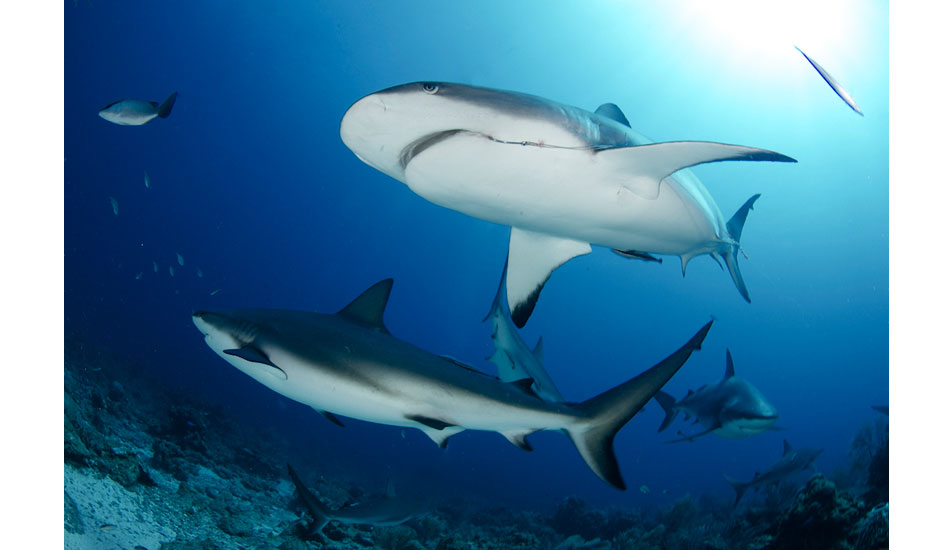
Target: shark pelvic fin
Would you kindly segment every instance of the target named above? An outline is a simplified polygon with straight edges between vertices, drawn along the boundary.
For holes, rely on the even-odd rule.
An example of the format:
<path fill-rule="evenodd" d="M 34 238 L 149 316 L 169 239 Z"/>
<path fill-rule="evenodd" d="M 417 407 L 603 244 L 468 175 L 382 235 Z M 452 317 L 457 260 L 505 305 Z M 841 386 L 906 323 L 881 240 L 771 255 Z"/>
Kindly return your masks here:
<path fill-rule="evenodd" d="M 569 260 L 577 256 L 590 253 L 592 249 L 589 243 L 512 227 L 510 234 L 509 252 L 506 279 L 507 297 L 512 319 L 516 326 L 521 328 L 525 325 L 535 306 L 540 293 L 553 271 Z"/>
<path fill-rule="evenodd" d="M 680 368 L 694 351 L 698 350 L 712 325 L 711 321 L 705 325 L 685 344 L 672 354 L 641 374 L 609 390 L 575 406 L 586 419 L 566 428 L 567 433 L 590 468 L 604 481 L 623 491 L 626 487 L 613 448 L 613 441 L 617 432 L 645 405 Z"/>
<path fill-rule="evenodd" d="M 733 360 L 729 349 L 727 347 L 726 354 L 726 368 L 725 372 L 724 379 L 727 379 L 735 376 L 735 372 Z"/>
<path fill-rule="evenodd" d="M 615 103 L 604 103 L 596 109 L 595 114 L 611 119 L 631 129 L 630 123 L 621 110 Z"/>
<path fill-rule="evenodd" d="M 758 161 L 798 162 L 791 158 L 776 152 L 756 148 L 712 142 L 688 141 L 678 141 L 633 146 L 609 148 L 597 152 L 597 157 L 611 168 L 607 171 L 608 177 L 613 178 L 616 184 L 643 198 L 654 199 L 658 197 L 660 184 L 663 179 L 682 169 L 706 163 L 735 160 Z"/>
<path fill-rule="evenodd" d="M 533 447 L 526 441 L 525 437 L 538 430 L 530 430 L 528 431 L 502 432 L 502 434 L 506 439 L 519 448 L 527 452 L 533 451 Z"/>
<path fill-rule="evenodd" d="M 285 372 L 272 362 L 266 354 L 255 346 L 249 345 L 240 348 L 223 350 L 223 353 L 243 359 L 250 362 L 255 363 L 269 367 L 267 371 L 270 374 L 281 380 L 286 380 L 287 376 Z"/>
<path fill-rule="evenodd" d="M 365 291 L 336 314 L 356 323 L 364 325 L 389 334 L 383 323 L 383 316 L 393 284 L 393 279 L 389 278 L 376 283 Z"/>

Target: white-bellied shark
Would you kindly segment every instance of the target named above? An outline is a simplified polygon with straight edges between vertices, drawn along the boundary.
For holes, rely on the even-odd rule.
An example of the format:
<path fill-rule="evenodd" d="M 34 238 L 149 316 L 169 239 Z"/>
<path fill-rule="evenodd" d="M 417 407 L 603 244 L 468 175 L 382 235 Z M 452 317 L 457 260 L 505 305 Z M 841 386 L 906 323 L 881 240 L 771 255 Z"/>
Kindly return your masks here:
<path fill-rule="evenodd" d="M 331 510 L 326 506 L 305 486 L 291 466 L 287 464 L 288 472 L 296 488 L 298 494 L 310 513 L 314 521 L 309 528 L 311 532 L 318 532 L 331 521 L 338 521 L 345 524 L 366 524 L 378 526 L 389 526 L 401 524 L 423 514 L 425 510 L 420 501 L 398 497 L 393 489 L 392 484 L 388 484 L 386 494 L 384 498 L 369 501 L 335 510 Z"/>
<path fill-rule="evenodd" d="M 679 412 L 683 412 L 688 420 L 695 416 L 695 422 L 703 426 L 706 430 L 669 442 L 691 441 L 698 437 L 711 433 L 729 439 L 739 439 L 763 432 L 771 427 L 778 418 L 778 412 L 765 398 L 758 389 L 745 380 L 736 376 L 732 356 L 727 348 L 726 355 L 726 370 L 723 379 L 714 384 L 704 386 L 695 391 L 691 390 L 679 403 L 671 395 L 659 390 L 654 397 L 664 410 L 666 416 L 657 431 L 662 431 L 669 427 Z"/>
<path fill-rule="evenodd" d="M 798 50 L 819 74 L 838 96 L 854 111 L 863 117 L 863 113 L 854 100 L 844 87 L 839 84 L 835 78 L 830 75 L 825 69 L 799 48 L 795 46 L 796 50 Z"/>
<path fill-rule="evenodd" d="M 168 118 L 177 97 L 177 92 L 173 92 L 165 101 L 160 104 L 156 102 L 136 99 L 125 99 L 111 103 L 99 111 L 99 116 L 108 121 L 120 125 L 142 125 L 157 117 L 162 118 Z"/>
<path fill-rule="evenodd" d="M 483 321 L 490 321 L 492 329 L 492 339 L 494 350 L 488 360 L 496 365 L 501 382 L 516 382 L 520 380 L 532 380 L 531 390 L 541 398 L 551 402 L 564 402 L 563 398 L 543 366 L 543 345 L 540 336 L 534 350 L 529 349 L 512 323 L 508 314 L 504 297 L 506 262 L 491 309 Z"/>
<path fill-rule="evenodd" d="M 509 308 L 515 325 L 523 327 L 534 308 L 539 293 L 554 270 L 571 258 L 591 252 L 591 244 L 609 247 L 629 257 L 653 260 L 651 253 L 680 256 L 683 268 L 695 256 L 706 254 L 723 258 L 738 290 L 746 301 L 750 298 L 738 269 L 739 237 L 753 197 L 727 222 L 701 181 L 683 168 L 711 162 L 731 160 L 795 162 L 792 158 L 768 150 L 710 142 L 652 142 L 634 131 L 616 104 L 604 104 L 594 113 L 532 95 L 451 83 L 420 82 L 397 86 L 366 96 L 352 105 L 343 117 L 340 131 L 343 142 L 365 163 L 407 185 L 414 192 L 432 202 L 477 218 L 511 227 L 506 285 Z"/>
<path fill-rule="evenodd" d="M 595 397 L 579 403 L 553 403 L 542 400 L 524 382 L 506 383 L 466 365 L 425 351 L 392 336 L 383 324 L 383 313 L 392 285 L 392 278 L 378 282 L 336 314 L 259 309 L 193 313 L 193 322 L 204 335 L 206 343 L 223 359 L 276 392 L 320 411 L 383 424 L 419 428 L 442 448 L 451 436 L 467 429 L 499 432 L 520 449 L 532 449 L 524 437 L 539 430 L 564 430 L 588 465 L 600 478 L 617 488 L 625 488 L 612 445 L 616 433 L 640 410 L 700 346 L 713 322 L 706 323 L 685 345 L 643 373 Z"/>
<path fill-rule="evenodd" d="M 743 483 L 724 474 L 725 479 L 735 490 L 737 494 L 734 505 L 738 504 L 746 490 L 753 487 L 757 488 L 772 485 L 776 485 L 787 478 L 799 472 L 809 469 L 816 470 L 814 463 L 824 449 L 813 449 L 807 448 L 793 449 L 787 441 L 783 442 L 783 456 L 765 473 L 756 472 L 752 480 Z"/>

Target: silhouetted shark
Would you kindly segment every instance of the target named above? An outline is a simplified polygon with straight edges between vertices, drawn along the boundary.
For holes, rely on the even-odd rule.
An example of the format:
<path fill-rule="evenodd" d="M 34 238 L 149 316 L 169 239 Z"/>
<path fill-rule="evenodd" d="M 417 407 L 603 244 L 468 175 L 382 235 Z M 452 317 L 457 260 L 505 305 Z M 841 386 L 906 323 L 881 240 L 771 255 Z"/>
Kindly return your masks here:
<path fill-rule="evenodd" d="M 792 475 L 810 468 L 815 469 L 814 462 L 823 451 L 823 449 L 811 449 L 807 448 L 793 449 L 788 442 L 784 440 L 783 455 L 779 461 L 763 474 L 756 472 L 752 480 L 745 482 L 738 481 L 724 474 L 725 479 L 737 492 L 735 504 L 736 506 L 746 490 L 752 487 L 757 488 L 770 485 L 777 484 Z"/>

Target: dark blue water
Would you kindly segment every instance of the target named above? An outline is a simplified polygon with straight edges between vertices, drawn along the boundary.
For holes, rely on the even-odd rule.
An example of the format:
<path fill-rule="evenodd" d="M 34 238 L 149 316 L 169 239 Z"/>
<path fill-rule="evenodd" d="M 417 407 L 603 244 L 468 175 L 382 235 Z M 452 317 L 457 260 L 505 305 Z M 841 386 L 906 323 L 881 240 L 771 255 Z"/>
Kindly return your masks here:
<path fill-rule="evenodd" d="M 817 466 L 826 473 L 844 465 L 853 433 L 888 399 L 888 46 L 886 3 L 861 4 L 859 10 L 823 11 L 820 17 L 791 5 L 776 18 L 750 8 L 719 14 L 697 4 L 444 2 L 79 2 L 65 8 L 65 330 L 125 358 L 130 367 L 211 403 L 223 403 L 247 422 L 266 423 L 314 454 L 349 469 L 418 480 L 447 492 L 513 504 L 543 503 L 574 493 L 595 502 L 638 504 L 670 501 L 686 492 L 732 498 L 722 473 L 745 480 L 779 458 L 783 442 L 826 449 Z M 532 435 L 535 453 L 523 453 L 494 433 L 464 432 L 443 453 L 418 431 L 349 421 L 343 430 L 253 381 L 213 355 L 191 323 L 192 310 L 255 307 L 335 311 L 380 278 L 396 279 L 385 321 L 394 335 L 426 349 L 488 368 L 489 328 L 484 324 L 505 258 L 508 230 L 431 204 L 358 160 L 339 139 L 339 121 L 350 104 L 377 89 L 417 80 L 442 80 L 520 91 L 591 109 L 608 100 L 621 106 L 635 129 L 656 140 L 710 140 L 768 148 L 795 157 L 799 164 L 718 163 L 694 169 L 727 217 L 751 195 L 763 193 L 744 228 L 741 267 L 753 301 L 747 305 L 712 259 L 697 258 L 683 279 L 676 257 L 660 265 L 624 260 L 603 248 L 569 262 L 552 276 L 523 335 L 531 346 L 543 334 L 548 371 L 570 401 L 586 399 L 646 369 L 681 345 L 713 315 L 717 320 L 704 346 L 665 388 L 675 396 L 722 377 L 726 347 L 732 350 L 738 374 L 755 384 L 781 412 L 780 430 L 733 442 L 708 435 L 694 443 L 664 444 L 674 432 L 656 433 L 662 411 L 652 402 L 617 436 L 616 451 L 630 492 L 620 493 L 596 479 L 561 433 Z M 171 117 L 138 127 L 118 127 L 96 116 L 99 108 L 125 97 L 160 101 L 175 90 L 180 93 Z M 792 46 L 804 48 L 848 89 L 866 114 L 862 119 L 845 105 Z"/>

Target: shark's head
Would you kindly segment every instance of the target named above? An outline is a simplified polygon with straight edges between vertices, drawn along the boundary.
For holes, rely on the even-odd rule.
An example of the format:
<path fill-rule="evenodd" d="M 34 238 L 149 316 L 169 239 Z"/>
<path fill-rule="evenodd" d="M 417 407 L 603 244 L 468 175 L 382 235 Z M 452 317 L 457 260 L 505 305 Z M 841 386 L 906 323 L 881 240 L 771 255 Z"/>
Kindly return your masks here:
<path fill-rule="evenodd" d="M 473 133 L 500 140 L 524 140 L 537 134 L 536 129 L 545 125 L 545 118 L 553 110 L 543 99 L 530 95 L 461 84 L 440 82 L 416 82 L 392 87 L 363 97 L 348 109 L 341 122 L 340 134 L 343 142 L 362 161 L 400 181 L 404 181 L 406 167 L 411 160 L 428 148 L 461 132 Z"/>
<path fill-rule="evenodd" d="M 762 394 L 759 390 L 744 380 L 734 377 L 725 382 L 726 385 L 734 386 L 730 389 L 733 397 L 718 415 L 723 427 L 718 433 L 724 437 L 737 439 L 746 437 L 760 433 L 770 428 L 778 418 L 778 411 Z"/>
<path fill-rule="evenodd" d="M 238 312 L 215 312 L 199 311 L 192 315 L 193 322 L 205 338 L 206 344 L 221 357 L 246 374 L 271 387 L 273 382 L 287 379 L 286 373 L 271 361 L 266 347 L 259 342 L 260 327 L 255 323 Z"/>

